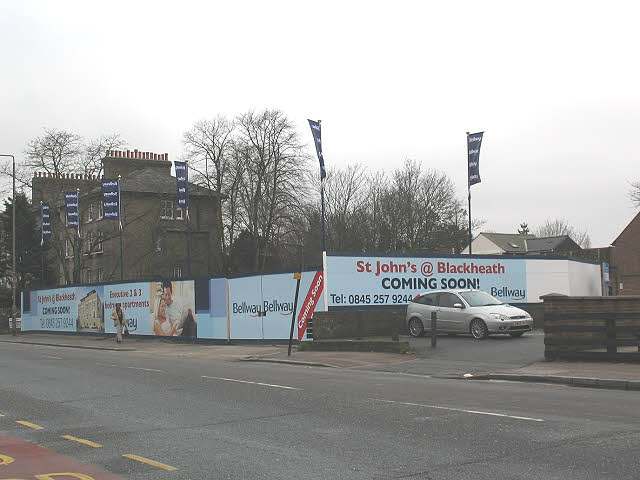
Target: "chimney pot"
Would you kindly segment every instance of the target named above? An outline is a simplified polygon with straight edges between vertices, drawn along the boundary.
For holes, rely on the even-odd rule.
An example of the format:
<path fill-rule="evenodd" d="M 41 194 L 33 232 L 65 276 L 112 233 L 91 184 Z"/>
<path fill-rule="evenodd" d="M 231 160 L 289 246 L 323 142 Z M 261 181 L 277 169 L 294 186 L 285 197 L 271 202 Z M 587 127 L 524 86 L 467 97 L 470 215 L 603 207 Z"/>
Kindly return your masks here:
<path fill-rule="evenodd" d="M 165 153 L 165 160 L 168 161 L 169 159 L 169 154 L 167 153 Z"/>

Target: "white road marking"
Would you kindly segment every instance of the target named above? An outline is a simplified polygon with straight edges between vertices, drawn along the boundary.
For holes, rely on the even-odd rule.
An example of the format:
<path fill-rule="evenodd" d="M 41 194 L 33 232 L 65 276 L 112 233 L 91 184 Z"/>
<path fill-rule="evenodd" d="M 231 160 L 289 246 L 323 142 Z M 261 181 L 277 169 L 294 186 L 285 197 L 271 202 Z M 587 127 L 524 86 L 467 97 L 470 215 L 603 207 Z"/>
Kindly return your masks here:
<path fill-rule="evenodd" d="M 235 382 L 248 384 L 252 384 L 261 386 L 277 388 L 293 390 L 302 390 L 299 388 L 293 387 L 280 385 L 263 383 L 259 382 L 255 382 L 228 378 L 220 377 L 204 376 L 203 374 L 202 378 L 214 379 L 219 380 Z"/>
<path fill-rule="evenodd" d="M 101 363 L 97 362 L 96 365 L 107 366 L 113 367 L 117 367 L 119 365 L 111 364 Z"/>
<path fill-rule="evenodd" d="M 479 411 L 432 405 L 420 404 L 419 403 L 403 402 L 388 400 L 373 398 L 371 400 L 388 403 L 400 404 L 404 405 L 413 406 L 418 406 L 423 407 L 450 411 L 454 411 L 472 414 L 484 415 L 491 416 L 502 417 L 520 420 L 539 422 L 544 422 L 544 420 L 539 418 L 526 417 L 522 416 L 518 416 L 503 414 L 493 412 Z"/>
<path fill-rule="evenodd" d="M 51 356 L 43 356 L 43 358 L 56 359 L 62 359 L 61 357 Z"/>
<path fill-rule="evenodd" d="M 133 367 L 129 366 L 124 368 L 140 370 L 157 372 L 166 373 L 166 371 L 157 369 L 144 368 L 140 367 Z"/>

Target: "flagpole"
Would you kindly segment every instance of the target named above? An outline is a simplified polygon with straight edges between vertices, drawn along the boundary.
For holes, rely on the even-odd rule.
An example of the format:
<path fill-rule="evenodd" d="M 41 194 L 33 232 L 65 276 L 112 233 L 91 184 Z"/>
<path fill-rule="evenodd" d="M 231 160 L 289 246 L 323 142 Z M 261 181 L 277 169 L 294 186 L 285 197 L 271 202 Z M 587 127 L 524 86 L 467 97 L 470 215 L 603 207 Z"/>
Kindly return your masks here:
<path fill-rule="evenodd" d="M 190 278 L 191 274 L 191 238 L 190 223 L 189 208 L 187 205 L 186 212 L 186 217 L 187 239 L 187 259 L 188 275 Z"/>
<path fill-rule="evenodd" d="M 185 163 L 185 179 L 186 177 L 185 193 L 187 194 L 186 215 L 187 240 L 187 268 L 188 276 L 191 277 L 191 242 L 190 219 L 189 211 L 188 190 L 188 160 Z"/>
<path fill-rule="evenodd" d="M 470 132 L 466 132 L 467 140 L 466 146 L 468 153 L 468 157 L 467 164 L 468 172 L 467 176 L 468 184 L 468 223 L 469 245 L 469 255 L 473 254 L 472 253 L 472 228 L 471 205 L 470 175 L 469 154 L 469 136 Z"/>
<path fill-rule="evenodd" d="M 41 278 L 40 285 L 42 289 L 44 286 L 44 226 L 43 207 L 43 203 L 44 202 L 40 201 L 41 211 L 41 247 L 40 251 L 41 269 Z"/>
<path fill-rule="evenodd" d="M 325 178 L 321 177 L 321 205 L 322 239 L 322 244 L 323 276 L 323 283 L 324 301 L 325 311 L 328 311 L 328 300 L 327 277 L 327 263 L 326 240 L 326 227 L 325 208 L 324 185 Z M 321 125 L 321 120 L 317 120 L 318 124 Z"/>
<path fill-rule="evenodd" d="M 120 263 L 121 277 L 121 281 L 124 280 L 124 271 L 123 248 L 123 230 L 121 210 L 121 177 L 122 176 L 118 175 L 118 215 L 119 223 L 120 245 Z"/>
<path fill-rule="evenodd" d="M 80 210 L 79 195 L 80 189 L 78 188 L 76 189 L 77 195 L 77 237 L 78 269 L 78 284 L 82 284 L 81 269 L 81 240 L 80 231 L 81 215 Z"/>

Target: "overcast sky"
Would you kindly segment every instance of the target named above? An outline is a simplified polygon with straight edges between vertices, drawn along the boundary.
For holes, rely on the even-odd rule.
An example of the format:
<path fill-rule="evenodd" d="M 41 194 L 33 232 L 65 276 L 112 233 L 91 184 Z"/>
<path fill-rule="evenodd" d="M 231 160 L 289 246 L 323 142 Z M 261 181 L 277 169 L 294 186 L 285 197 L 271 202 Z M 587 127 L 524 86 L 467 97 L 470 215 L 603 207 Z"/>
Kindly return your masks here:
<path fill-rule="evenodd" d="M 566 218 L 575 228 L 588 230 L 594 246 L 608 246 L 636 214 L 627 196 L 630 181 L 638 180 L 640 113 L 639 7 L 633 2 L 516 2 L 290 1 L 157 2 L 27 1 L 0 1 L 1 75 L 0 153 L 14 153 L 19 161 L 28 140 L 41 134 L 43 127 L 69 130 L 89 138 L 118 131 L 132 148 L 168 154 L 173 161 L 181 153 L 181 134 L 198 120 L 219 114 L 234 115 L 249 109 L 280 108 L 295 121 L 314 155 L 307 118 L 322 119 L 324 156 L 328 167 L 360 162 L 374 170 L 398 167 L 407 157 L 420 161 L 424 168 L 442 169 L 455 181 L 460 197 L 466 199 L 466 131 L 485 131 L 480 160 L 481 183 L 472 187 L 472 216 L 487 221 L 482 230 L 514 233 L 523 220 L 534 228 L 549 218 Z"/>

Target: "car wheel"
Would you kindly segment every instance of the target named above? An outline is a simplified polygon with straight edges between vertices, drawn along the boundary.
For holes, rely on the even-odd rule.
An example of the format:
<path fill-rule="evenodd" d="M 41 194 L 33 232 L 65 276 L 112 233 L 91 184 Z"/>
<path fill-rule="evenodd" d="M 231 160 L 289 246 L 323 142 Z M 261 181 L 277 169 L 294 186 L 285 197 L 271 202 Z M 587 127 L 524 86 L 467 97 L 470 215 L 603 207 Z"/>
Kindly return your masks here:
<path fill-rule="evenodd" d="M 509 333 L 509 335 L 515 338 L 517 337 L 521 337 L 525 332 L 523 331 L 519 331 L 521 332 L 513 332 Z"/>
<path fill-rule="evenodd" d="M 409 328 L 410 334 L 414 337 L 419 337 L 423 335 L 424 333 L 424 327 L 422 321 L 418 318 L 415 317 L 410 319 L 409 324 Z"/>
<path fill-rule="evenodd" d="M 485 322 L 479 319 L 474 319 L 470 325 L 470 331 L 473 337 L 479 340 L 487 338 L 488 334 L 488 329 Z"/>

